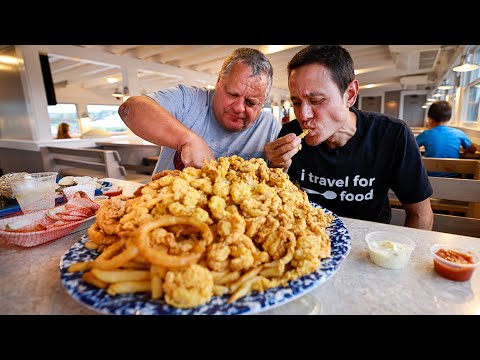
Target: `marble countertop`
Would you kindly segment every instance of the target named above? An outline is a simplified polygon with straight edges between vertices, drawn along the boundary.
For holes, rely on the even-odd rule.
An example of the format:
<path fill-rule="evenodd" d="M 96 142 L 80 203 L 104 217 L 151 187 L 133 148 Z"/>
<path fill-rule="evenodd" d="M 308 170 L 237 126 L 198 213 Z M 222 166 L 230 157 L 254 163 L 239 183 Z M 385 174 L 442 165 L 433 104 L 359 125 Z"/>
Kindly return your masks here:
<path fill-rule="evenodd" d="M 357 314 L 367 315 L 382 314 L 473 314 L 480 315 L 480 270 L 476 270 L 470 280 L 465 282 L 457 282 L 443 278 L 434 271 L 430 247 L 435 243 L 468 247 L 480 250 L 480 239 L 476 238 L 370 222 L 346 218 L 342 218 L 352 238 L 352 247 L 349 255 L 331 279 L 304 296 L 292 302 L 263 313 L 264 314 Z M 369 258 L 367 245 L 364 239 L 367 233 L 380 230 L 390 230 L 400 232 L 415 241 L 416 246 L 407 267 L 398 270 L 384 269 L 374 264 Z"/>
<path fill-rule="evenodd" d="M 323 284 L 298 299 L 261 313 L 266 314 L 480 314 L 480 270 L 476 271 L 468 282 L 457 282 L 445 279 L 435 273 L 429 247 L 435 243 L 463 245 L 480 249 L 480 239 L 443 233 L 420 230 L 345 218 L 341 218 L 350 233 L 352 241 L 351 251 L 336 273 Z M 59 262 L 63 254 L 86 233 L 86 229 L 94 222 L 93 218 L 74 232 L 60 239 L 32 248 L 24 248 L 0 242 L 0 314 L 97 314 L 72 298 L 63 288 L 60 281 Z M 376 230 L 396 230 L 412 238 L 417 243 L 407 268 L 397 270 L 392 270 L 381 268 L 370 261 L 364 237 L 367 233 Z"/>

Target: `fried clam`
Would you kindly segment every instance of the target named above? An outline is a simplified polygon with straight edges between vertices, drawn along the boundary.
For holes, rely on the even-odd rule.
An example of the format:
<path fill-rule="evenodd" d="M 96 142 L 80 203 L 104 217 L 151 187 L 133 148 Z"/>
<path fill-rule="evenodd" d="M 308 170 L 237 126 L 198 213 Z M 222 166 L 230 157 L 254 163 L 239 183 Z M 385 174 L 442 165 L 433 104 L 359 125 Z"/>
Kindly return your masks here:
<path fill-rule="evenodd" d="M 196 264 L 193 264 L 188 267 L 183 269 L 170 271 L 166 274 L 163 284 L 163 290 L 165 293 L 165 301 L 170 305 L 180 308 L 189 308 L 198 306 L 209 302 L 213 294 L 214 281 L 211 272 L 206 268 Z"/>
<path fill-rule="evenodd" d="M 301 140 L 302 139 L 306 136 L 308 135 L 311 130 L 312 129 L 304 129 L 302 133 L 298 136 Z M 302 147 L 301 143 L 298 148 L 299 152 L 300 151 Z"/>
<path fill-rule="evenodd" d="M 122 196 L 113 197 L 105 201 L 99 209 L 97 210 L 96 215 L 97 220 L 96 223 L 99 228 L 106 234 L 110 235 L 118 233 L 120 229 L 120 225 L 119 220 L 125 215 L 126 211 L 126 203 L 129 198 L 125 196 L 121 195 Z"/>

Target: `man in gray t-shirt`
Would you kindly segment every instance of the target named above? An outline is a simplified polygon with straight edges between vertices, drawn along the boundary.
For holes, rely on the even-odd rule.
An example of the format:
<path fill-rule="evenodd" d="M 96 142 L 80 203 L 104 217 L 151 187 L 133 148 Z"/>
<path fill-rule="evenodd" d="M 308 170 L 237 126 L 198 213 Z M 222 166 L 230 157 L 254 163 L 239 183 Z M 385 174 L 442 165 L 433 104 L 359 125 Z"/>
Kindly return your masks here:
<path fill-rule="evenodd" d="M 262 107 L 272 86 L 273 69 L 265 55 L 256 49 L 241 48 L 234 51 L 224 62 L 219 74 L 215 90 L 209 90 L 181 85 L 153 93 L 148 96 L 132 96 L 119 107 L 119 114 L 128 127 L 137 135 L 164 148 L 159 157 L 154 173 L 167 169 L 181 168 L 187 166 L 202 167 L 204 161 L 235 154 L 247 159 L 257 157 L 267 158 L 264 151 L 265 144 L 275 139 L 279 132 L 281 126 L 271 113 L 262 112 Z"/>

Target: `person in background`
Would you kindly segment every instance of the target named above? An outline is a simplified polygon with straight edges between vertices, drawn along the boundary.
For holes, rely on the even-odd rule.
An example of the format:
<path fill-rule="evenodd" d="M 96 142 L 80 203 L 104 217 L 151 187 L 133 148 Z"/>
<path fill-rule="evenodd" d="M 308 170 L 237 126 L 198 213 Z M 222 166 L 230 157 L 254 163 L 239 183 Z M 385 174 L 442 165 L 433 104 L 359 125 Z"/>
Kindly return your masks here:
<path fill-rule="evenodd" d="M 425 157 L 444 158 L 460 158 L 460 152 L 461 146 L 467 152 L 475 153 L 476 148 L 467 136 L 462 130 L 449 127 L 447 124 L 451 118 L 452 112 L 452 108 L 449 102 L 445 101 L 435 101 L 430 106 L 427 113 L 428 119 L 428 125 L 430 129 L 424 131 L 417 136 L 416 140 L 419 147 L 425 146 Z M 438 172 L 428 172 L 428 176 L 447 177 L 459 177 L 458 173 Z"/>
<path fill-rule="evenodd" d="M 430 203 L 430 197 L 433 192 L 412 132 L 404 121 L 380 113 L 360 111 L 354 106 L 360 86 L 355 78 L 353 61 L 347 50 L 339 45 L 307 46 L 294 56 L 287 65 L 290 96 L 296 118 L 283 126 L 277 140 L 267 144 L 265 148 L 271 167 L 280 167 L 307 193 L 310 200 L 341 216 L 386 223 L 391 221 L 391 212 L 388 193 L 391 188 L 401 202 L 406 212 L 405 226 L 432 230 L 433 214 Z M 299 136 L 304 130 L 309 131 L 303 140 Z"/>
<path fill-rule="evenodd" d="M 57 139 L 66 139 L 71 138 L 70 134 L 69 133 L 69 124 L 64 122 L 63 122 L 59 124 L 57 132 Z"/>
<path fill-rule="evenodd" d="M 132 96 L 121 105 L 118 112 L 123 121 L 135 134 L 148 141 L 164 147 L 157 162 L 154 173 L 167 169 L 181 169 L 185 166 L 202 167 L 203 161 L 235 155 L 248 159 L 253 158 L 266 158 L 264 147 L 266 143 L 276 138 L 280 130 L 280 124 L 272 114 L 261 111 L 272 85 L 273 69 L 267 57 L 259 50 L 248 48 L 239 48 L 226 58 L 220 70 L 215 88 L 210 90 L 191 86 L 180 85 L 153 93 L 146 96 Z"/>

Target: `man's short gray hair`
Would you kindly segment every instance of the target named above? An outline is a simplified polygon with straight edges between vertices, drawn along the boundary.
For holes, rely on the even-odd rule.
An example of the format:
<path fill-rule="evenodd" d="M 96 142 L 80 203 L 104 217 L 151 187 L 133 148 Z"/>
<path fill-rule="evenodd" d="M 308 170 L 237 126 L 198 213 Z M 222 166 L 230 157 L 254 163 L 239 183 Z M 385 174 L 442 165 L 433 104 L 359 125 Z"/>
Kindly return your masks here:
<path fill-rule="evenodd" d="M 267 98 L 272 86 L 273 78 L 273 69 L 271 64 L 267 57 L 259 50 L 251 48 L 238 48 L 231 53 L 225 60 L 219 73 L 219 78 L 229 74 L 234 64 L 243 63 L 249 66 L 252 72 L 252 76 L 266 75 L 268 79 L 268 85 L 265 99 Z"/>

